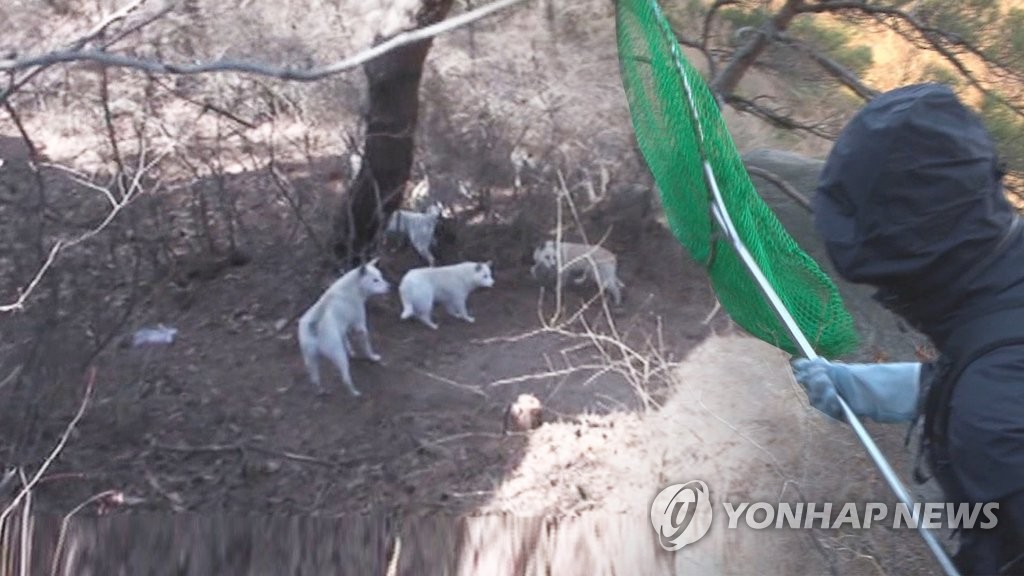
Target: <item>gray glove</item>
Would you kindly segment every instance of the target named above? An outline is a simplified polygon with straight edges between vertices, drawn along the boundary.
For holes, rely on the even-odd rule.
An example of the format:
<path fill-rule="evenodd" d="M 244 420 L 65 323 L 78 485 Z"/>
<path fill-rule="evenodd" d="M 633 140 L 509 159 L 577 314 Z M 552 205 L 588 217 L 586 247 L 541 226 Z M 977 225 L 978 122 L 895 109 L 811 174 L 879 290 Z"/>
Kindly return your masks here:
<path fill-rule="evenodd" d="M 857 416 L 868 417 L 878 422 L 890 423 L 907 422 L 913 419 L 918 411 L 919 382 L 921 363 L 850 364 L 835 363 L 819 358 L 814 360 L 798 359 L 792 362 L 795 378 L 806 390 L 811 405 L 828 416 L 841 421 L 845 419 L 836 394 L 842 397 Z"/>

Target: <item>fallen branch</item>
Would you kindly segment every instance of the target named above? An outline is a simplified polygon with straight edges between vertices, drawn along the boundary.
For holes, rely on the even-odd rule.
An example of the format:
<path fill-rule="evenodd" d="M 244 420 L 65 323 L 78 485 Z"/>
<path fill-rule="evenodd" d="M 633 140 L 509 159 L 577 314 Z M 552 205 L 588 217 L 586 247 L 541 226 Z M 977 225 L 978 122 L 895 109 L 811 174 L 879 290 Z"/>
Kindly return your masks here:
<path fill-rule="evenodd" d="M 550 370 L 542 372 L 527 374 L 495 380 L 488 384 L 489 387 L 496 387 L 511 384 L 517 384 L 533 380 L 537 380 L 574 374 L 586 370 L 595 370 L 599 371 L 606 368 L 605 364 L 583 364 L 562 369 Z"/>
<path fill-rule="evenodd" d="M 337 463 L 307 455 L 284 451 L 280 451 L 244 442 L 230 444 L 217 444 L 193 446 L 185 445 L 173 445 L 152 443 L 151 448 L 159 450 L 187 453 L 220 452 L 238 452 L 243 453 L 248 450 L 299 462 L 319 465 L 331 468 L 338 467 Z"/>
<path fill-rule="evenodd" d="M 280 451 L 253 445 L 246 445 L 247 448 L 253 451 L 294 461 L 303 463 L 314 464 L 327 467 L 334 467 L 337 465 L 330 461 L 315 457 L 286 451 Z"/>
<path fill-rule="evenodd" d="M 424 370 L 416 369 L 415 371 L 425 376 L 434 380 L 454 387 L 458 389 L 490 399 L 490 396 L 482 390 L 479 386 L 475 386 L 466 384 L 462 384 L 453 380 Z"/>
<path fill-rule="evenodd" d="M 24 365 L 25 364 L 19 364 L 2 380 L 0 380 L 0 391 L 10 383 L 14 381 L 21 375 Z"/>
<path fill-rule="evenodd" d="M 196 446 L 182 445 L 177 446 L 164 444 L 153 443 L 150 447 L 158 450 L 187 453 L 222 452 L 244 451 L 245 447 L 241 444 L 217 445 L 200 445 Z"/>
<path fill-rule="evenodd" d="M 145 472 L 145 476 L 148 484 L 171 503 L 172 509 L 176 512 L 183 512 L 188 509 L 185 508 L 183 499 L 176 493 L 167 491 L 159 482 L 155 476 L 147 469 Z"/>

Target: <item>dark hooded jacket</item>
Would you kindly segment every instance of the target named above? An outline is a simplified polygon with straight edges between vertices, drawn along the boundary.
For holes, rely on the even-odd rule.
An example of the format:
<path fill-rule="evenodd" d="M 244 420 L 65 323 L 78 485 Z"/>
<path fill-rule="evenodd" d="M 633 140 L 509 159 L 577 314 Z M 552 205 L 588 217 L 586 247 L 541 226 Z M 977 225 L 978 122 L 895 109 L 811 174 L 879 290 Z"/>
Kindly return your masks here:
<path fill-rule="evenodd" d="M 845 279 L 878 287 L 878 299 L 928 337 L 943 355 L 961 325 L 1017 310 L 1024 316 L 1024 226 L 1003 194 L 1002 173 L 993 143 L 980 119 L 960 103 L 952 91 L 943 85 L 923 84 L 897 89 L 876 97 L 849 122 L 835 144 L 822 173 L 813 205 L 816 225 L 836 269 Z M 946 431 L 952 468 L 969 501 L 990 502 L 1024 490 L 1024 344 L 1011 344 L 988 352 L 974 361 L 955 379 Z M 1023 321 L 1015 329 L 1024 342 Z"/>

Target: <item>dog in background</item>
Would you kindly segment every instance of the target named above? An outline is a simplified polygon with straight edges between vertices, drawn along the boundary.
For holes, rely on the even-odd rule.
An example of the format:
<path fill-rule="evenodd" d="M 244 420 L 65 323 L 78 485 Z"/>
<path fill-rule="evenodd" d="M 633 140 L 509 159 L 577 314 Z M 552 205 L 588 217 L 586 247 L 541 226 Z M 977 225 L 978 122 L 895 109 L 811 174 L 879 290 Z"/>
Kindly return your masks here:
<path fill-rule="evenodd" d="M 478 288 L 488 288 L 494 285 L 490 261 L 482 263 L 478 262 L 467 262 L 446 266 L 413 269 L 406 273 L 399 285 L 399 292 L 403 306 L 400 318 L 404 320 L 414 317 L 425 325 L 435 330 L 439 327 L 431 318 L 432 310 L 435 303 L 441 303 L 450 315 L 470 323 L 476 320 L 468 313 L 466 302 L 469 294 Z"/>
<path fill-rule="evenodd" d="M 438 202 L 428 207 L 424 213 L 407 210 L 397 210 L 393 212 L 388 222 L 386 229 L 388 233 L 407 237 L 412 246 L 426 261 L 432 268 L 435 264 L 435 259 L 430 249 L 434 240 L 435 230 L 443 211 L 442 207 Z"/>
<path fill-rule="evenodd" d="M 369 338 L 366 318 L 365 303 L 370 296 L 388 294 L 390 286 L 376 266 L 377 258 L 346 273 L 329 287 L 316 303 L 301 316 L 298 323 L 298 340 L 307 371 L 318 395 L 324 394 L 319 368 L 319 355 L 323 354 L 336 366 L 344 383 L 352 395 L 356 397 L 361 395 L 352 382 L 349 366 L 349 358 L 355 355 L 357 346 L 359 354 L 373 362 L 380 362 L 381 356 L 373 351 Z M 353 336 L 357 345 L 353 345 Z"/>
<path fill-rule="evenodd" d="M 626 286 L 617 278 L 617 258 L 613 253 L 603 247 L 562 241 L 560 255 L 554 240 L 547 240 L 543 245 L 535 249 L 533 255 L 534 264 L 530 272 L 533 279 L 539 279 L 541 273 L 561 273 L 563 282 L 569 281 L 578 286 L 590 281 L 595 283 L 602 289 L 610 294 L 616 306 L 620 305 L 622 300 L 621 289 Z"/>

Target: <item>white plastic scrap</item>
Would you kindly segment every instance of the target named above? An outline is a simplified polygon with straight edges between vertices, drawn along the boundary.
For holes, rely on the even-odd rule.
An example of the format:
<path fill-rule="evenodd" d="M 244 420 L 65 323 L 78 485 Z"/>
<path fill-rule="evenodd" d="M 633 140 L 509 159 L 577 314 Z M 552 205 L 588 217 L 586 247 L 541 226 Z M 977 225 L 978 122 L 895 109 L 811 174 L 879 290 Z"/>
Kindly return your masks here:
<path fill-rule="evenodd" d="M 135 332 L 133 338 L 133 345 L 135 347 L 152 344 L 157 345 L 165 345 L 173 343 L 179 329 L 160 324 L 155 327 L 143 328 Z"/>

